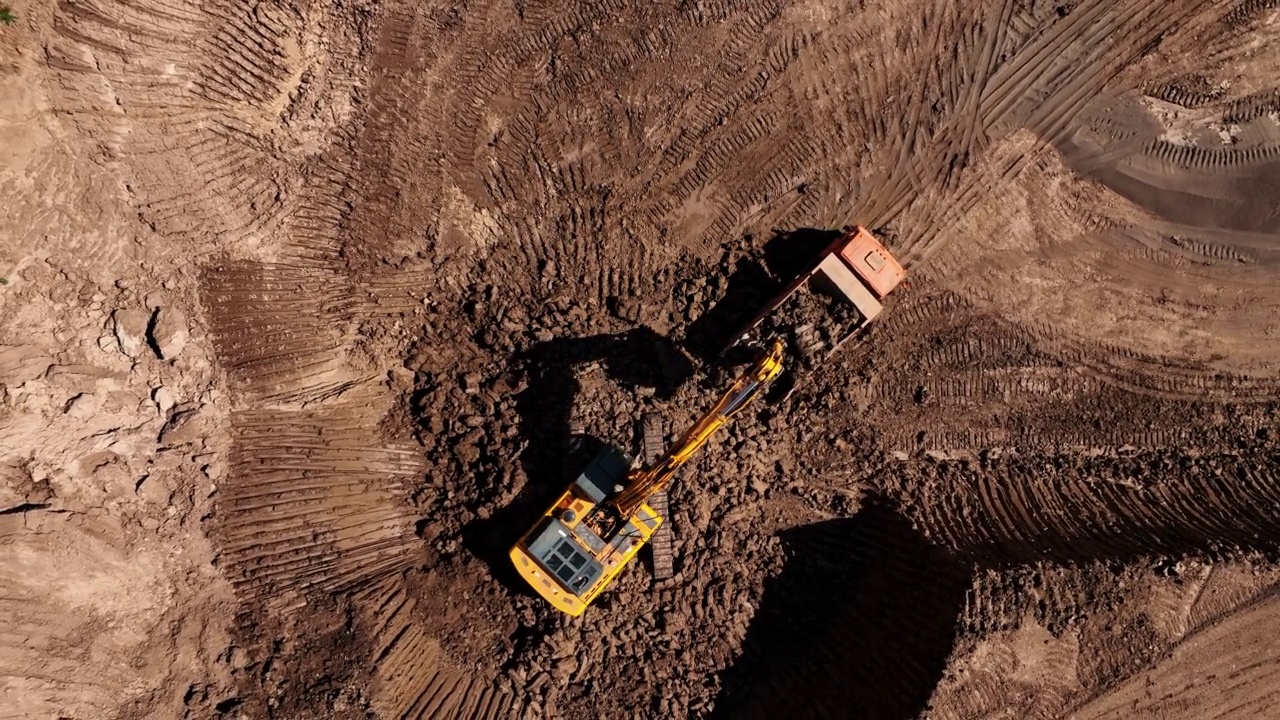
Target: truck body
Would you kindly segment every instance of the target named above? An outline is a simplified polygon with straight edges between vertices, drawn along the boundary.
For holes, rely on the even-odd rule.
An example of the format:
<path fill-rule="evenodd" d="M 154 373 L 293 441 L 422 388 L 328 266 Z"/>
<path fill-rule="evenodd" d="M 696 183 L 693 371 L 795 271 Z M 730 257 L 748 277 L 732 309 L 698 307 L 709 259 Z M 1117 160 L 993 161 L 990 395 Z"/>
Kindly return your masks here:
<path fill-rule="evenodd" d="M 727 348 L 742 344 L 756 344 L 771 337 L 786 337 L 793 350 L 807 365 L 825 359 L 877 317 L 883 309 L 881 301 L 905 279 L 905 270 L 874 235 L 860 225 L 847 230 L 829 245 L 807 269 L 787 285 L 763 307 L 731 341 Z"/>

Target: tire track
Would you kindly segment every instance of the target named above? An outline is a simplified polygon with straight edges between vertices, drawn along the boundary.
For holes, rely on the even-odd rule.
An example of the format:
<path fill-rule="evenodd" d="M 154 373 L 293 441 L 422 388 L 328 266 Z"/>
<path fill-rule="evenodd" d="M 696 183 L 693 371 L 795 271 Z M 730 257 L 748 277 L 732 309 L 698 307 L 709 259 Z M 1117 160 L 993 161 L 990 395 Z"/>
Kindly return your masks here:
<path fill-rule="evenodd" d="M 1025 175 L 1018 192 L 1027 194 L 1013 202 L 1043 227 L 1060 228 L 1057 238 L 1037 242 L 1041 248 L 1053 248 L 1061 268 L 1052 272 L 1053 279 L 1022 264 L 1030 250 L 1009 251 L 1017 247 L 1005 239 L 1025 234 L 1008 201 L 983 207 L 956 228 L 972 238 L 967 247 L 936 255 L 925 274 L 953 287 L 985 307 L 1004 308 L 1014 296 L 1022 298 L 1007 317 L 1032 335 L 1039 347 L 1115 385 L 1168 398 L 1260 401 L 1274 396 L 1277 391 L 1261 352 L 1239 355 L 1242 369 L 1251 367 L 1256 376 L 1211 367 L 1208 352 L 1186 345 L 1184 338 L 1194 339 L 1195 325 L 1171 311 L 1183 304 L 1205 306 L 1204 284 L 1228 279 L 1243 297 L 1257 297 L 1258 306 L 1241 300 L 1239 308 L 1267 307 L 1265 271 L 1232 264 L 1222 270 L 1176 262 L 1177 255 L 1157 250 L 1162 247 L 1177 247 L 1165 239 L 1181 235 L 1177 226 L 1146 222 L 1136 226 L 1126 220 L 1101 222 L 1090 208 L 1091 196 L 1067 197 L 1065 206 L 1046 203 L 1039 198 L 1054 197 L 1059 171 Z M 1077 298 L 1132 296 L 1134 284 L 1151 287 L 1168 299 L 1163 304 L 1146 301 L 1150 314 L 1165 316 L 1171 329 L 1182 336 L 1151 337 L 1152 352 L 1138 353 L 1115 341 L 1088 338 L 1076 321 L 1080 315 L 1064 308 L 1081 307 Z M 1227 325 L 1225 309 L 1212 326 L 1222 346 L 1246 352 L 1245 339 L 1256 343 L 1256 335 L 1242 319 Z M 1075 294 L 1062 291 L 1042 303 L 1001 277 L 1043 277 L 1048 284 L 1065 283 Z M 1181 344 L 1183 356 L 1198 354 L 1179 361 L 1169 352 Z M 1045 313 L 1020 312 L 1017 307 L 1042 307 Z M 985 267 L 982 285 L 975 282 L 978 267 Z M 1002 249 L 991 253 L 978 249 L 983 245 Z M 1085 283 L 1085 278 L 1109 281 Z M 1168 268 L 1180 266 L 1176 275 Z M 1074 234 L 1064 228 L 1079 228 Z"/>
<path fill-rule="evenodd" d="M 413 269 L 373 272 L 372 260 L 415 256 L 422 249 L 396 244 L 427 229 L 429 240 L 441 241 L 440 201 L 417 205 L 399 186 L 438 196 L 443 183 L 440 135 L 429 127 L 446 109 L 425 102 L 426 94 L 403 98 L 437 56 L 419 49 L 439 23 L 421 10 L 388 14 L 377 36 L 387 39 L 371 97 L 369 121 L 351 138 L 352 146 L 318 156 L 296 188 L 280 223 L 287 239 L 271 251 L 272 261 L 230 259 L 205 271 L 202 292 L 218 357 L 235 392 L 230 473 L 221 485 L 211 532 L 241 604 L 244 633 L 253 638 L 256 625 L 304 622 L 309 608 L 323 598 L 349 598 L 360 621 L 373 628 L 374 656 L 358 662 L 373 669 L 375 705 L 398 717 L 501 717 L 515 711 L 515 698 L 455 667 L 423 629 L 405 589 L 405 574 L 424 562 L 412 492 L 419 487 L 424 467 L 419 450 L 384 440 L 378 427 L 392 409 L 393 397 L 363 360 L 364 324 L 377 317 L 399 318 L 422 309 L 421 298 L 432 290 Z M 245 35 L 234 50 L 255 57 L 276 53 L 266 40 Z M 260 104 L 273 97 L 240 83 L 221 89 Z M 376 227 L 382 241 L 361 249 L 350 241 Z M 245 83 L 275 78 L 278 66 L 246 74 Z M 424 131 L 409 142 L 409 154 L 397 141 L 406 132 Z M 437 171 L 417 181 L 424 161 Z M 274 18 L 282 28 L 297 17 Z"/>
<path fill-rule="evenodd" d="M 420 471 L 420 462 L 410 448 L 383 448 L 369 428 L 369 419 L 364 404 L 313 411 L 241 411 L 232 416 L 234 446 L 230 461 L 230 481 L 221 487 L 213 533 L 221 551 L 220 560 L 242 601 L 275 613 L 303 608 L 310 593 L 343 594 L 386 575 L 398 574 L 416 561 L 412 508 L 405 501 L 408 485 Z"/>
<path fill-rule="evenodd" d="M 931 486 L 935 497 L 941 491 L 955 507 L 916 497 L 919 493 L 908 488 L 906 512 L 930 539 L 988 566 L 1003 567 L 1039 562 L 1074 563 L 1101 560 L 1129 561 L 1148 556 L 1220 555 L 1270 549 L 1270 532 L 1277 522 L 1273 498 L 1280 495 L 1280 479 L 1265 469 L 1272 458 L 1264 453 L 1259 456 L 1222 456 L 1179 460 L 1179 468 L 1164 476 L 1152 475 L 1152 468 L 1168 464 L 1153 457 L 1115 458 L 1106 461 L 1078 460 L 1070 472 L 1040 469 L 1030 460 L 990 460 L 980 473 L 961 464 L 941 462 L 935 470 L 906 465 L 907 486 Z"/>
<path fill-rule="evenodd" d="M 1250 607 L 1215 625 L 1195 633 L 1177 646 L 1168 656 L 1137 676 L 1072 710 L 1072 716 L 1086 718 L 1131 717 L 1135 713 L 1172 718 L 1213 717 L 1262 717 L 1273 713 L 1280 699 L 1275 680 L 1280 673 L 1280 663 L 1267 639 L 1267 629 L 1275 623 L 1276 598 L 1272 596 L 1260 600 Z"/>
<path fill-rule="evenodd" d="M 523 711 L 515 696 L 456 671 L 450 670 L 438 643 L 424 633 L 414 615 L 415 600 L 394 582 L 385 582 L 366 593 L 370 602 L 377 601 L 379 605 L 372 619 L 377 648 L 373 659 L 381 714 L 397 718 L 440 718 L 450 720 L 477 720 L 520 716 Z"/>
<path fill-rule="evenodd" d="M 1250 23 L 1265 11 L 1280 7 L 1280 3 L 1276 0 L 1246 0 L 1230 10 L 1221 20 L 1223 25 L 1233 29 L 1237 29 Z"/>
<path fill-rule="evenodd" d="M 962 616 L 963 636 L 983 636 L 978 646 L 953 655 L 953 663 L 966 669 L 944 679 L 930 700 L 932 714 L 940 718 L 964 718 L 978 716 L 1003 716 L 1047 719 L 1061 717 L 1068 698 L 1077 692 L 1081 642 L 1073 632 L 1051 633 L 1046 627 L 1058 627 L 1056 618 L 1067 618 L 1085 610 L 1075 597 L 1067 597 L 1054 589 L 1073 583 L 1100 579 L 1078 571 L 1041 567 L 1025 572 L 980 572 L 970 589 Z"/>
<path fill-rule="evenodd" d="M 1085 100 L 1094 97 L 1151 37 L 1159 37 L 1163 24 L 1147 22 L 1140 3 L 1118 4 L 1091 4 L 1054 23 L 1027 46 L 1019 49 L 991 77 L 976 101 L 977 110 L 970 114 L 979 118 L 986 133 L 997 126 L 1012 124 L 1029 128 L 1040 136 L 1040 142 L 1051 142 L 1085 106 Z M 912 262 L 935 251 L 934 242 L 946 224 L 941 217 L 968 214 L 987 188 L 953 180 L 950 190 L 925 194 L 927 204 L 911 213 L 920 220 L 910 234 L 905 233 L 899 250 Z M 889 193 L 896 199 L 874 209 L 872 224 L 881 226 L 904 210 L 908 201 L 903 184 L 908 175 L 928 177 L 922 170 L 931 167 L 940 179 L 933 185 L 946 188 L 947 169 L 956 166 L 962 147 L 957 148 L 955 135 L 968 136 L 953 123 L 944 123 L 922 152 L 912 156 L 916 169 L 904 174 L 900 163 L 898 189 Z M 1013 164 L 998 172 L 998 176 L 1011 177 L 1021 172 L 1029 152 L 1012 158 Z M 1085 42 L 1091 33 L 1100 37 L 1142 33 L 1128 42 Z M 1034 107 L 1030 113 L 1020 112 L 1018 106 Z M 1184 16 L 1192 11 L 1184 7 Z"/>
<path fill-rule="evenodd" d="M 114 167 L 121 171 L 123 188 L 153 231 L 203 252 L 220 243 L 261 242 L 275 231 L 292 209 L 286 206 L 296 165 L 291 154 L 312 152 L 341 110 L 330 109 L 330 118 L 320 119 L 307 114 L 324 98 L 340 100 L 355 87 L 348 68 L 357 64 L 315 39 L 323 33 L 328 41 L 352 32 L 344 16 L 316 20 L 314 7 L 309 15 L 268 2 L 249 14 L 228 5 L 191 6 L 180 3 L 63 1 L 55 8 L 48 64 L 53 82 L 52 104 L 70 117 L 88 143 L 102 143 Z"/>
<path fill-rule="evenodd" d="M 491 258 L 510 275 L 523 275 L 549 264 L 563 277 L 585 277 L 592 302 L 597 304 L 632 287 L 650 287 L 654 271 L 642 253 L 623 237 L 604 232 L 612 216 L 635 216 L 631 204 L 610 189 L 616 183 L 609 166 L 635 167 L 647 160 L 614 156 L 621 145 L 612 131 L 598 132 L 599 122 L 616 114 L 611 106 L 589 103 L 572 113 L 584 127 L 578 138 L 595 132 L 602 142 L 591 149 L 602 162 L 562 164 L 555 154 L 530 148 L 500 161 L 501 177 L 489 171 L 485 204 L 491 202 L 504 211 L 499 223 L 514 225 L 525 246 L 536 250 L 512 264 L 504 254 Z M 671 51 L 667 44 L 669 29 L 648 34 L 643 42 L 608 48 L 603 61 L 570 71 L 546 90 L 548 98 L 580 96 L 587 84 L 601 82 L 604 72 Z M 736 33 L 726 33 L 728 39 L 738 38 L 739 46 L 726 45 L 727 61 L 749 48 L 752 40 L 777 12 L 755 6 L 738 23 Z M 573 25 L 561 16 L 550 30 L 531 28 L 525 37 L 540 37 L 550 45 L 579 24 L 596 18 L 594 13 L 573 18 Z M 532 136 L 548 119 L 543 111 L 524 107 L 507 126 L 521 127 L 521 135 Z M 718 98 L 704 95 L 692 109 L 694 127 L 714 127 Z M 480 107 L 503 93 L 525 94 L 514 88 L 508 90 L 484 81 L 479 88 L 469 89 L 466 104 Z M 536 206 L 564 208 L 551 228 L 533 229 L 527 221 L 509 216 L 536 217 L 547 213 L 528 211 L 531 197 Z M 519 75 L 520 64 L 536 53 L 538 42 L 517 41 L 506 71 L 496 77 Z M 449 144 L 458 147 L 473 135 L 480 116 L 471 112 L 453 124 Z M 611 253 L 616 247 L 632 259 L 625 273 L 594 270 L 603 265 L 595 253 Z M 705 167 L 681 182 L 687 191 L 711 170 Z M 658 220 L 666 211 L 640 208 L 639 212 Z M 561 149 L 560 156 L 571 157 L 580 151 L 573 146 Z M 452 156 L 460 169 L 469 162 L 460 155 Z M 519 285 L 537 286 L 536 278 L 520 279 Z M 513 174 L 511 168 L 522 169 L 518 176 L 537 178 L 532 183 Z M 477 73 L 487 78 L 492 74 L 481 69 Z M 607 241 L 603 246 L 597 241 L 603 234 Z"/>
<path fill-rule="evenodd" d="M 203 294 L 217 353 L 234 390 L 249 400 L 283 403 L 295 403 L 333 396 L 363 379 L 346 369 L 342 353 L 352 334 L 352 300 L 342 278 L 337 273 L 251 262 L 243 262 L 214 267 L 205 273 Z"/>
<path fill-rule="evenodd" d="M 847 395 L 847 401 L 869 409 L 866 414 L 834 419 L 826 432 L 836 435 L 873 423 L 885 449 L 908 454 L 924 451 L 944 456 L 1014 448 L 1052 452 L 1084 452 L 1131 447 L 1155 450 L 1183 446 L 1196 439 L 1234 427 L 1247 434 L 1266 424 L 1266 405 L 1236 407 L 1228 420 L 1215 420 L 1204 398 L 1208 391 L 1193 384 L 1200 375 L 1196 367 L 1185 368 L 1180 392 L 1157 393 L 1149 389 L 1136 398 L 1116 382 L 1118 367 L 1100 373 L 1087 367 L 1087 354 L 1064 359 L 1057 349 L 1015 324 L 996 319 L 957 296 L 943 292 L 919 294 L 912 287 L 893 316 L 887 316 L 864 345 L 849 352 L 848 367 L 820 373 L 813 391 L 802 391 L 802 397 L 817 399 L 833 393 Z M 1168 418 L 1157 425 L 1115 417 L 1116 406 L 1129 407 L 1136 415 Z M 850 372 L 867 373 L 867 364 L 874 365 L 868 383 L 850 388 L 844 380 Z"/>
<path fill-rule="evenodd" d="M 1203 630 L 1225 619 L 1233 613 L 1259 599 L 1275 593 L 1277 588 L 1275 570 L 1263 570 L 1255 563 L 1248 563 L 1241 566 L 1221 565 L 1209 565 L 1209 571 L 1187 617 L 1187 626 L 1189 631 Z M 1263 583 L 1259 587 L 1258 574 L 1262 574 Z"/>

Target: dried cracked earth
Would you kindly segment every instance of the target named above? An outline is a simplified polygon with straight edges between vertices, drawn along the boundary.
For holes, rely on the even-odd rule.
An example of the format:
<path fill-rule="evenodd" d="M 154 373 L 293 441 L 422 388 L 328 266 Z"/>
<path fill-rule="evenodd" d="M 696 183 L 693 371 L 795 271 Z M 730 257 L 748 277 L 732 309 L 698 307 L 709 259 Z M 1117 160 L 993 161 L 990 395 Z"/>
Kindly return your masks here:
<path fill-rule="evenodd" d="M 1262 718 L 1280 711 L 1280 455 L 1280 4 L 1272 0 L 963 0 L 556 2 L 520 0 L 13 0 L 0 37 L 0 393 L 0 718 L 912 718 Z M 708 446 L 671 491 L 676 577 L 655 585 L 641 562 L 579 620 L 561 617 L 519 587 L 503 553 L 576 469 L 565 445 L 571 423 L 634 451 L 641 413 L 658 412 L 674 435 L 712 400 L 733 371 L 717 362 L 718 345 L 809 260 L 827 231 L 856 222 L 876 230 L 911 273 L 870 332 L 819 367 L 793 367 L 794 393 L 754 408 Z"/>

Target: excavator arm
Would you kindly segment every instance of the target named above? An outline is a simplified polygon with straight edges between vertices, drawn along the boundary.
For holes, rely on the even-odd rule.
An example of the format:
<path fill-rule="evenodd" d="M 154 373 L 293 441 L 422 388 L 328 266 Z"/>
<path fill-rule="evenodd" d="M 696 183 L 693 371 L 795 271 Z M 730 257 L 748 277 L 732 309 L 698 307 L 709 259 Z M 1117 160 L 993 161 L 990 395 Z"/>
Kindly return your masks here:
<path fill-rule="evenodd" d="M 624 518 L 631 517 L 653 493 L 661 490 L 668 484 L 680 467 L 684 464 L 723 426 L 754 399 L 782 369 L 783 344 L 776 340 L 772 348 L 761 353 L 751 368 L 742 374 L 712 408 L 701 417 L 685 434 L 680 441 L 675 444 L 651 466 L 630 472 L 623 489 L 604 503 L 617 512 L 617 517 Z"/>

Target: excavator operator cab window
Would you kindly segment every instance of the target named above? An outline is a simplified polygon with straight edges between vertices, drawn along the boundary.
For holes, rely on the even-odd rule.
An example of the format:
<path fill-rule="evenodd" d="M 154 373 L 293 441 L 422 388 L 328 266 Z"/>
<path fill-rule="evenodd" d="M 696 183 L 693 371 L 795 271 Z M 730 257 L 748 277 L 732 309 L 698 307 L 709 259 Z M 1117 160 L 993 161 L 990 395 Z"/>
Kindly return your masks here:
<path fill-rule="evenodd" d="M 589 586 L 601 572 L 601 566 L 581 551 L 572 539 L 565 537 L 554 544 L 540 558 L 546 569 L 568 588 L 579 594 Z"/>

